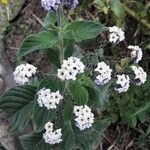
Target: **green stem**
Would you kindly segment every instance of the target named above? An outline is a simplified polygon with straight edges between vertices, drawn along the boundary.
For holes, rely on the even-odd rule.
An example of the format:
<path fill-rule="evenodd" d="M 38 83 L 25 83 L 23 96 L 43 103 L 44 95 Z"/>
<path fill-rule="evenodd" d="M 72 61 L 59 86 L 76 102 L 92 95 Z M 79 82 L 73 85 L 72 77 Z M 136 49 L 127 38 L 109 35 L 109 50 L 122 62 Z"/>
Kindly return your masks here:
<path fill-rule="evenodd" d="M 59 43 L 57 44 L 59 44 L 60 58 L 60 64 L 62 65 L 64 58 L 64 44 L 63 37 L 61 31 L 62 26 L 61 21 L 61 16 L 62 18 L 61 11 L 61 7 L 59 7 L 57 11 L 57 20 L 59 29 L 58 33 Z"/>
<path fill-rule="evenodd" d="M 150 24 L 147 20 L 143 19 L 141 19 L 138 15 L 137 17 L 136 13 L 129 8 L 125 6 L 124 7 L 126 12 L 135 19 L 141 23 L 146 27 L 149 29 L 150 29 Z"/>

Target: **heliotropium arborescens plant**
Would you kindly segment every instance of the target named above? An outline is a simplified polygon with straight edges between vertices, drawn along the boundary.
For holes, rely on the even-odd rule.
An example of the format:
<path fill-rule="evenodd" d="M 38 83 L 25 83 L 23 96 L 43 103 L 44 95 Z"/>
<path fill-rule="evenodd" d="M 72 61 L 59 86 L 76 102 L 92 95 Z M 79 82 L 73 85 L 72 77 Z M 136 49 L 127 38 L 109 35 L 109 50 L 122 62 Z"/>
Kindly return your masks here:
<path fill-rule="evenodd" d="M 139 67 L 137 63 L 141 60 L 142 52 L 138 46 L 130 46 L 132 56 L 128 61 L 132 62 L 132 66 L 127 66 L 128 69 L 117 75 L 113 69 L 115 64 L 111 64 L 107 63 L 98 55 L 94 61 L 95 68 L 91 69 L 88 65 L 84 64 L 85 56 L 81 50 L 80 44 L 88 40 L 93 40 L 102 34 L 102 32 L 109 32 L 108 42 L 116 44 L 116 46 L 126 38 L 121 28 L 115 26 L 107 28 L 98 21 L 80 20 L 70 21 L 63 13 L 63 9 L 73 9 L 77 6 L 78 2 L 77 0 L 73 0 L 69 1 L 65 0 L 42 0 L 41 5 L 48 13 L 44 20 L 42 31 L 36 34 L 28 36 L 22 43 L 17 54 L 20 60 L 25 56 L 36 51 L 41 50 L 46 54 L 53 64 L 52 72 L 45 76 L 42 72 L 42 78 L 38 78 L 39 71 L 37 67 L 27 63 L 24 63 L 17 66 L 13 74 L 15 80 L 18 85 L 7 91 L 0 99 L 0 108 L 9 113 L 12 119 L 10 131 L 13 133 L 21 132 L 31 120 L 31 122 L 34 128 L 32 135 L 21 138 L 21 142 L 25 150 L 31 150 L 35 149 L 42 150 L 48 150 L 55 146 L 56 149 L 67 150 L 74 149 L 78 147 L 82 149 L 94 149 L 99 142 L 100 136 L 113 120 L 111 114 L 103 115 L 103 112 L 109 104 L 110 89 L 117 94 L 127 92 L 132 81 L 133 84 L 140 85 L 145 83 L 147 75 L 141 67 Z"/>

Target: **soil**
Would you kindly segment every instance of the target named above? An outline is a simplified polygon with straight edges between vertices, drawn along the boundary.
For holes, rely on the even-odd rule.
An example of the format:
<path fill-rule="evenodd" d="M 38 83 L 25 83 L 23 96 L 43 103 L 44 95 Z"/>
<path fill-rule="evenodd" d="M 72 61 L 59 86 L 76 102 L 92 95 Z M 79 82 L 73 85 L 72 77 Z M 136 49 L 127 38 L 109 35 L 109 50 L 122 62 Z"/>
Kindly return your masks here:
<path fill-rule="evenodd" d="M 35 17 L 35 16 L 40 19 L 44 18 L 45 14 L 46 15 L 45 11 L 41 8 L 40 1 L 34 0 L 27 0 L 24 5 L 22 9 L 14 19 L 10 21 L 10 24 L 7 30 L 6 35 L 6 51 L 9 58 L 12 63 L 15 64 L 17 59 L 16 54 L 17 51 L 21 43 L 24 39 L 26 37 L 31 34 L 34 34 L 40 31 L 41 30 L 41 26 L 40 24 Z M 36 52 L 27 56 L 25 59 L 25 61 L 34 65 L 39 68 L 39 70 L 46 72 L 47 72 L 50 70 L 48 61 L 46 57 L 42 54 L 40 52 Z"/>

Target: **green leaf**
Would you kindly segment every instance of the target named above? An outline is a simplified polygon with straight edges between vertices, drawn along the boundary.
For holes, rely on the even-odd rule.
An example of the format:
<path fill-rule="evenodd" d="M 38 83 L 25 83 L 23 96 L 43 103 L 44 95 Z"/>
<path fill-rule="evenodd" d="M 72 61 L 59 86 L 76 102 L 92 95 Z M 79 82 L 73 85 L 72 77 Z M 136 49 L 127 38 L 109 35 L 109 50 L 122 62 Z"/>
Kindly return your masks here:
<path fill-rule="evenodd" d="M 52 120 L 55 114 L 55 110 L 47 110 L 46 108 L 40 107 L 38 107 L 40 106 L 36 103 L 34 107 L 33 117 L 33 121 L 35 126 L 35 131 L 37 132 L 41 132 L 44 128 L 44 126 L 47 122 Z"/>
<path fill-rule="evenodd" d="M 7 112 L 12 115 L 20 110 L 25 106 L 34 100 L 35 93 L 36 91 L 36 87 L 26 85 L 24 86 L 16 86 L 7 91 L 4 95 L 0 97 L 0 109 L 1 109 Z"/>
<path fill-rule="evenodd" d="M 118 18 L 123 18 L 125 14 L 124 8 L 122 2 L 121 4 L 120 0 L 110 0 L 110 5 L 111 9 Z"/>
<path fill-rule="evenodd" d="M 68 39 L 72 39 L 77 41 L 78 42 L 89 39 L 96 38 L 101 32 L 102 34 L 102 24 L 98 22 L 88 21 L 76 21 L 69 23 L 66 27 L 64 33 L 64 38 Z"/>
<path fill-rule="evenodd" d="M 59 54 L 59 50 L 56 48 L 49 48 L 46 52 L 47 56 L 51 63 L 53 63 L 58 69 L 60 66 Z"/>
<path fill-rule="evenodd" d="M 10 132 L 14 134 L 15 134 L 22 131 L 24 129 L 31 118 L 33 111 L 34 102 L 32 102 L 26 105 L 26 106 L 19 111 L 14 114 L 12 118 L 12 120 L 10 126 Z"/>
<path fill-rule="evenodd" d="M 101 134 L 111 125 L 111 120 L 110 122 L 111 118 L 105 118 L 107 119 L 103 119 L 95 120 L 95 121 L 93 125 L 93 128 Z"/>
<path fill-rule="evenodd" d="M 36 92 L 36 87 L 32 86 L 24 85 L 26 86 L 17 86 L 12 88 L 5 93 L 0 99 L 0 109 L 7 112 L 8 113 L 12 116 L 11 129 L 9 130 L 14 133 L 23 130 L 25 126 L 26 126 L 28 122 L 31 117 L 32 113 L 33 103 Z"/>
<path fill-rule="evenodd" d="M 40 84 L 39 89 L 44 88 L 44 87 L 47 88 L 51 89 L 52 92 L 55 92 L 59 90 L 61 92 L 63 92 L 65 87 L 65 83 L 60 80 L 56 77 L 54 76 L 50 76 L 48 79 L 42 80 Z"/>
<path fill-rule="evenodd" d="M 44 27 L 47 27 L 51 24 L 55 25 L 56 21 L 57 21 L 57 17 L 55 12 L 53 11 L 49 11 L 44 19 Z"/>
<path fill-rule="evenodd" d="M 65 46 L 65 59 L 67 59 L 67 58 L 72 56 L 75 50 L 74 42 L 71 40 L 65 40 L 64 44 Z"/>
<path fill-rule="evenodd" d="M 89 105 L 95 105 L 99 107 L 100 107 L 100 108 L 102 111 L 105 107 L 106 102 L 107 102 L 109 97 L 108 90 L 108 89 L 110 85 L 110 83 L 107 84 L 103 86 L 99 86 L 94 83 L 93 83 L 88 87 L 87 88 L 89 95 L 89 99 L 92 101 L 89 101 Z"/>
<path fill-rule="evenodd" d="M 73 115 L 73 105 L 71 99 L 67 99 L 66 106 L 65 104 L 63 115 L 64 122 L 71 120 Z"/>
<path fill-rule="evenodd" d="M 83 105 L 87 103 L 89 98 L 89 96 L 88 92 L 84 86 L 83 86 L 78 82 L 76 82 L 76 83 L 70 86 L 70 91 L 75 100 L 78 105 Z"/>
<path fill-rule="evenodd" d="M 134 117 L 144 112 L 148 109 L 150 108 L 150 102 L 148 102 L 144 104 L 145 105 L 141 107 L 130 117 Z"/>
<path fill-rule="evenodd" d="M 19 138 L 21 142 L 21 146 L 22 145 L 24 150 L 51 150 L 52 148 L 50 145 L 45 143 L 43 138 L 42 135 L 44 134 L 40 133 L 37 133 L 39 134 L 34 133 L 33 135 L 26 135 L 22 136 Z"/>
<path fill-rule="evenodd" d="M 75 137 L 73 129 L 70 121 L 69 121 L 65 123 L 63 128 L 62 133 L 63 137 L 62 135 L 63 140 L 60 147 L 62 148 L 60 149 L 67 150 L 73 150 L 73 149 L 75 145 Z"/>
<path fill-rule="evenodd" d="M 75 131 L 75 135 L 76 145 L 78 145 L 81 149 L 86 150 L 93 150 L 97 149 L 96 145 L 102 140 L 101 136 L 104 132 L 109 126 L 111 123 L 109 119 L 109 118 L 107 119 L 95 120 L 95 121 L 92 127 L 88 129 L 81 132 L 80 130 L 76 129 Z"/>
<path fill-rule="evenodd" d="M 57 42 L 57 38 L 56 35 L 55 35 L 51 32 L 49 32 L 43 31 L 35 35 L 31 35 L 28 37 L 23 41 L 17 54 L 18 54 L 19 57 L 22 57 L 27 55 L 38 50 L 47 49 L 51 47 Z"/>

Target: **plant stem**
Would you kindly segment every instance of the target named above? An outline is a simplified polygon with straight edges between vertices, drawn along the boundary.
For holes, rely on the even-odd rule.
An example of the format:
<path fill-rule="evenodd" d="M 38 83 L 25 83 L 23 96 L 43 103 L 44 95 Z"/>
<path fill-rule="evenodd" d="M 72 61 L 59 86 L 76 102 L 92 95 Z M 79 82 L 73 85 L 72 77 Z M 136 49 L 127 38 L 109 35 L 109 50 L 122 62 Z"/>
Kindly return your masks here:
<path fill-rule="evenodd" d="M 62 65 L 64 58 L 64 46 L 63 37 L 61 31 L 62 26 L 61 21 L 61 16 L 62 18 L 61 11 L 61 7 L 59 7 L 57 11 L 57 19 L 59 30 L 58 32 L 59 44 L 60 58 L 60 64 Z"/>
<path fill-rule="evenodd" d="M 147 20 L 143 19 L 141 19 L 138 15 L 137 17 L 136 13 L 129 8 L 125 6 L 124 7 L 126 12 L 135 19 L 141 23 L 146 27 L 149 29 L 150 29 L 150 24 Z"/>

